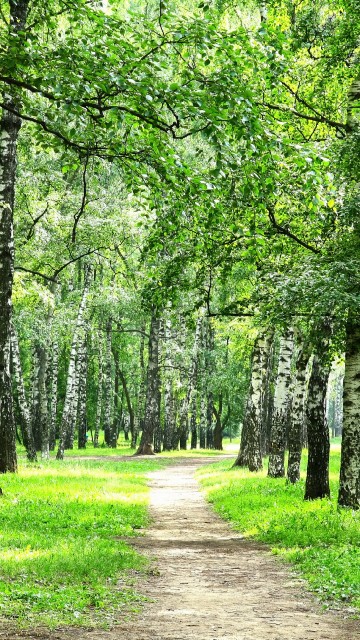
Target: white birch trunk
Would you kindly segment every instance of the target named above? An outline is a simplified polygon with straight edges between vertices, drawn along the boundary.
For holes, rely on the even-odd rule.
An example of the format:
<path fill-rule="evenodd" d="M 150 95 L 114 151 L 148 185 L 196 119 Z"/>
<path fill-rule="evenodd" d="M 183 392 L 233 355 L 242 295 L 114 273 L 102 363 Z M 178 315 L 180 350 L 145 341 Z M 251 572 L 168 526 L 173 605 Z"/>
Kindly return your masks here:
<path fill-rule="evenodd" d="M 84 321 L 84 315 L 86 307 L 90 284 L 90 279 L 91 271 L 88 267 L 86 274 L 83 293 L 78 312 L 77 320 L 71 347 L 66 390 L 64 406 L 60 427 L 60 433 L 58 449 L 56 459 L 63 459 L 64 455 L 66 436 L 72 426 L 70 422 L 74 419 L 73 413 L 76 376 L 76 361 L 79 339 Z"/>
<path fill-rule="evenodd" d="M 95 419 L 94 440 L 94 446 L 96 449 L 99 445 L 99 436 L 101 423 L 101 419 L 103 406 L 103 377 L 104 379 L 103 370 L 103 344 L 102 333 L 100 330 L 98 333 L 98 387 L 97 394 L 96 415 Z"/>
<path fill-rule="evenodd" d="M 21 421 L 21 429 L 25 448 L 26 448 L 28 460 L 33 462 L 37 460 L 36 452 L 32 430 L 30 412 L 26 396 L 22 371 L 17 333 L 13 324 L 11 330 L 11 345 L 13 368 L 15 380 L 17 388 L 17 393 L 20 417 Z"/>
<path fill-rule="evenodd" d="M 291 413 L 288 446 L 289 444 L 289 453 L 287 473 L 287 479 L 292 485 L 300 480 L 300 467 L 302 451 L 305 416 L 305 405 L 307 390 L 306 372 L 309 361 L 309 356 L 308 347 L 303 340 L 299 335 L 296 357 L 296 366 Z"/>
<path fill-rule="evenodd" d="M 17 157 L 17 142 L 22 120 L 8 110 L 16 106 L 15 97 L 4 93 L 1 98 L 4 105 L 0 122 L 0 315 L 1 319 L 0 326 L 0 473 L 17 471 L 17 462 L 15 436 L 15 429 L 12 406 L 12 396 L 10 362 L 11 318 L 12 308 L 11 302 L 14 267 L 13 221 Z M 9 3 L 10 11 L 10 22 L 8 31 L 12 41 L 17 38 L 19 48 L 23 48 L 24 39 L 22 34 L 25 30 L 29 0 L 20 0 Z"/>
<path fill-rule="evenodd" d="M 291 395 L 290 394 L 291 370 L 291 362 L 293 350 L 293 329 L 289 328 L 288 330 L 280 340 L 280 347 L 278 369 L 275 391 L 272 421 L 268 476 L 273 477 L 283 477 L 285 473 L 284 461 L 285 457 L 286 437 L 287 431 L 289 424 Z"/>
<path fill-rule="evenodd" d="M 112 321 L 110 317 L 106 324 L 106 343 L 105 366 L 105 387 L 104 410 L 104 427 L 105 441 L 107 445 L 113 448 L 116 448 L 116 431 L 114 435 L 112 420 L 113 395 L 112 376 Z"/>
<path fill-rule="evenodd" d="M 145 416 L 141 440 L 136 455 L 153 455 L 153 440 L 155 431 L 157 427 L 159 416 L 159 340 L 160 320 L 155 310 L 151 318 L 149 342 L 149 355 L 147 373 L 147 384 L 146 397 Z"/>
<path fill-rule="evenodd" d="M 56 431 L 57 409 L 57 396 L 59 356 L 59 343 L 55 338 L 52 344 L 52 350 L 49 371 L 49 446 L 50 450 L 54 450 L 56 443 Z"/>
<path fill-rule="evenodd" d="M 360 384 L 360 325 L 355 321 L 348 321 L 346 329 L 346 348 L 343 399 L 343 425 L 339 492 L 338 501 L 340 506 L 356 509 L 360 509 L 360 408 L 359 404 Z"/>
<path fill-rule="evenodd" d="M 191 398 L 195 388 L 197 372 L 199 353 L 202 331 L 203 327 L 205 329 L 203 316 L 197 319 L 193 346 L 190 365 L 187 390 L 180 409 L 180 449 L 186 449 L 186 445 L 188 432 L 188 419 L 189 409 L 191 402 Z M 206 416 L 205 418 L 205 434 L 206 432 Z"/>

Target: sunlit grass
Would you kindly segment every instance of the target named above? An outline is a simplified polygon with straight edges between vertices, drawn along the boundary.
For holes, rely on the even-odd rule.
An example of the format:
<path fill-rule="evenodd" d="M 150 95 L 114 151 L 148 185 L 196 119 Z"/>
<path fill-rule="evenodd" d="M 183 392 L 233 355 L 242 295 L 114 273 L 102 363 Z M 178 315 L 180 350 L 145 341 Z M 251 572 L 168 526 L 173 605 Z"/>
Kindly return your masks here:
<path fill-rule="evenodd" d="M 231 469 L 231 463 L 224 461 L 207 466 L 198 471 L 201 481 L 214 508 L 221 516 L 230 521 L 234 529 L 241 531 L 243 535 L 269 544 L 273 552 L 294 564 L 308 580 L 310 586 L 325 603 L 333 605 L 345 604 L 360 611 L 360 513 L 349 510 L 339 510 L 336 503 L 340 462 L 340 452 L 337 442 L 331 453 L 331 469 L 330 478 L 332 499 L 303 501 L 306 460 L 305 454 L 302 463 L 302 479 L 297 485 L 288 485 L 285 479 L 271 479 L 266 477 L 266 470 L 254 474 L 239 468 Z"/>
<path fill-rule="evenodd" d="M 0 616 L 16 620 L 20 626 L 41 624 L 51 627 L 69 625 L 106 626 L 112 623 L 120 611 L 131 611 L 142 599 L 131 584 L 130 573 L 146 569 L 146 561 L 119 537 L 136 536 L 148 522 L 146 472 L 164 465 L 162 460 L 131 460 L 124 462 L 76 460 L 69 459 L 62 462 L 53 461 L 35 465 L 21 464 L 19 474 L 7 474 L 1 478 L 2 495 L 0 501 Z"/>

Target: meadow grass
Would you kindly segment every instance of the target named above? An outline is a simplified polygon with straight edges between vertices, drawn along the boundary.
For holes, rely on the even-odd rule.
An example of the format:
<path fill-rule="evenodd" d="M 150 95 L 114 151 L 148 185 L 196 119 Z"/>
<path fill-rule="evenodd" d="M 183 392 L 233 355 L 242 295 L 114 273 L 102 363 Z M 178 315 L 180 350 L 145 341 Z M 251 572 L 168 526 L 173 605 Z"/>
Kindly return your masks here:
<path fill-rule="evenodd" d="M 245 536 L 268 544 L 273 552 L 294 565 L 307 580 L 310 587 L 327 606 L 345 605 L 360 614 L 360 513 L 338 508 L 336 503 L 340 462 L 340 447 L 336 442 L 331 454 L 330 476 L 332 499 L 304 501 L 304 482 L 307 458 L 305 453 L 302 462 L 302 480 L 296 485 L 288 485 L 285 479 L 266 478 L 266 470 L 256 473 L 251 473 L 245 469 L 231 468 L 231 463 L 227 461 L 208 465 L 197 472 L 210 500 L 215 510 Z"/>
<path fill-rule="evenodd" d="M 54 461 L 38 464 L 20 464 L 19 474 L 6 474 L 1 479 L 2 495 L 0 499 L 0 617 L 15 620 L 19 626 L 42 626 L 55 627 L 69 625 L 105 627 L 111 625 L 120 611 L 127 612 L 137 607 L 142 599 L 132 584 L 131 573 L 147 570 L 146 560 L 119 537 L 138 535 L 148 522 L 147 502 L 148 494 L 145 473 L 164 465 L 165 461 L 136 459 L 123 462 L 110 461 L 76 460 L 70 458 L 60 462 Z"/>

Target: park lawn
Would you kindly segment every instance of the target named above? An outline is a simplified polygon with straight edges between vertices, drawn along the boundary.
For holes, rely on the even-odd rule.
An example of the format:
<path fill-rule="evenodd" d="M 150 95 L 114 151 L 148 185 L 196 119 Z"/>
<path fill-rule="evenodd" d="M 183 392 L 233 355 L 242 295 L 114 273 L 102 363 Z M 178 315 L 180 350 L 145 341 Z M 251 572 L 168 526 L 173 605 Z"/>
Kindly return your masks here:
<path fill-rule="evenodd" d="M 303 501 L 306 454 L 302 462 L 302 480 L 296 485 L 287 485 L 285 479 L 271 479 L 266 477 L 266 470 L 256 473 L 238 468 L 231 469 L 231 464 L 227 461 L 208 465 L 198 471 L 199 478 L 216 512 L 229 521 L 234 529 L 241 531 L 244 536 L 269 544 L 273 553 L 292 563 L 308 581 L 310 587 L 328 607 L 347 606 L 358 615 L 360 610 L 360 513 L 343 509 L 339 510 L 336 503 L 340 460 L 339 446 L 335 446 L 331 453 L 331 500 Z"/>
<path fill-rule="evenodd" d="M 135 572 L 146 571 L 147 561 L 118 537 L 139 535 L 148 522 L 146 472 L 164 466 L 165 461 L 136 459 L 123 462 L 90 460 L 74 460 L 70 458 L 60 462 L 54 461 L 33 465 L 21 462 L 18 474 L 6 474 L 1 478 L 0 517 L 0 618 L 13 620 L 20 626 L 46 626 L 51 628 L 69 625 L 106 627 L 111 625 L 119 614 L 136 609 L 142 599 L 132 583 Z"/>

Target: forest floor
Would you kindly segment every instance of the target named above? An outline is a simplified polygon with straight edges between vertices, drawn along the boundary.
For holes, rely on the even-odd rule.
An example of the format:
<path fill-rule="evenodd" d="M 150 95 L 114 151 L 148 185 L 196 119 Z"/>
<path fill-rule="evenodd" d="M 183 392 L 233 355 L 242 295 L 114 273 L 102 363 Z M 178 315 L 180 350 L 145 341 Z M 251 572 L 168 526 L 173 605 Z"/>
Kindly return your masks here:
<path fill-rule="evenodd" d="M 120 621 L 112 631 L 72 629 L 43 632 L 0 630 L 0 638 L 10 640 L 49 638 L 54 640 L 115 640 L 122 638 L 126 640 L 349 640 L 360 639 L 360 622 L 331 611 L 322 612 L 315 598 L 306 591 L 303 581 L 286 565 L 271 555 L 266 546 L 244 539 L 217 516 L 206 502 L 194 476 L 196 469 L 210 459 L 178 459 L 170 466 L 150 474 L 152 524 L 144 536 L 128 541 L 138 550 L 152 559 L 152 570 L 144 577 L 139 578 L 137 589 L 149 598 L 139 615 L 134 615 L 126 622 Z"/>

